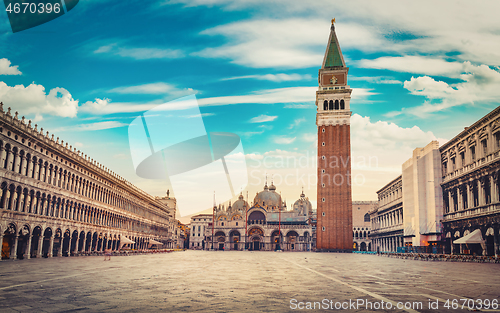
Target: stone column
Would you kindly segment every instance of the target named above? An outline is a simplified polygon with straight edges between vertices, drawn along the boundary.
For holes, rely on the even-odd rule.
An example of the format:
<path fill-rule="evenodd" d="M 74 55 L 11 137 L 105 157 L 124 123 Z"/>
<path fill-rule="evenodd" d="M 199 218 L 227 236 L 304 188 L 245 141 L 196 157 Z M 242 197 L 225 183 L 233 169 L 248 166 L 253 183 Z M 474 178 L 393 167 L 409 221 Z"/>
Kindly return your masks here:
<path fill-rule="evenodd" d="M 37 258 L 41 258 L 42 254 L 43 242 L 43 234 L 40 234 L 39 238 L 38 239 L 38 244 L 36 256 Z"/>
<path fill-rule="evenodd" d="M 17 252 L 18 240 L 18 236 L 16 233 L 14 236 L 14 242 L 12 247 L 11 248 L 10 259 L 16 259 L 17 257 Z"/>
<path fill-rule="evenodd" d="M 31 234 L 27 236 L 28 238 L 28 239 L 25 252 L 24 254 L 24 258 L 29 259 L 31 258 L 31 246 L 32 238 L 32 234 Z"/>
<path fill-rule="evenodd" d="M 4 147 L 2 146 L 0 146 L 0 167 L 4 168 L 3 167 L 3 166 L 5 162 L 6 152 Z"/>
<path fill-rule="evenodd" d="M 473 190 L 472 185 L 475 183 L 473 182 L 469 183 L 467 183 L 467 186 L 468 208 L 470 208 L 474 207 L 474 203 Z"/>
<path fill-rule="evenodd" d="M 490 176 L 491 195 L 491 203 L 494 203 L 498 202 L 498 187 L 496 178 L 497 176 L 498 175 L 494 174 Z"/>
<path fill-rule="evenodd" d="M 479 206 L 484 205 L 485 203 L 484 194 L 484 182 L 482 182 L 482 179 L 480 179 L 477 181 L 478 195 L 478 202 Z"/>
<path fill-rule="evenodd" d="M 3 232 L 0 232 L 0 247 L 3 246 Z M 0 260 L 1 262 L 1 258 L 0 256 Z"/>
<path fill-rule="evenodd" d="M 39 163 L 34 160 L 33 161 L 33 177 L 34 179 L 38 179 L 39 178 L 38 174 L 39 175 L 40 168 Z"/>
<path fill-rule="evenodd" d="M 28 167 L 27 172 L 27 176 L 31 178 L 33 177 L 33 163 L 34 163 L 32 159 L 30 160 L 29 160 L 27 165 Z"/>
<path fill-rule="evenodd" d="M 54 239 L 54 235 L 51 235 L 49 245 L 48 257 L 53 257 L 53 249 Z"/>
<path fill-rule="evenodd" d="M 498 237 L 499 237 L 499 233 L 498 228 L 495 232 L 494 230 L 494 251 L 495 257 L 498 257 L 499 246 L 499 242 Z"/>
<path fill-rule="evenodd" d="M 18 153 L 16 153 L 14 154 L 13 165 L 12 170 L 17 173 L 19 172 L 20 163 L 21 159 L 20 161 L 20 155 L 19 157 Z"/>
<path fill-rule="evenodd" d="M 26 174 L 27 158 L 25 156 L 21 156 L 20 169 L 20 174 L 24 175 Z"/>
<path fill-rule="evenodd" d="M 12 161 L 13 163 L 14 157 L 14 153 L 11 151 L 10 150 L 7 156 L 7 165 L 6 169 L 8 170 L 12 170 L 13 166 Z"/>
<path fill-rule="evenodd" d="M 63 246 L 64 242 L 64 237 L 60 237 L 58 253 L 57 254 L 58 257 L 62 257 Z"/>

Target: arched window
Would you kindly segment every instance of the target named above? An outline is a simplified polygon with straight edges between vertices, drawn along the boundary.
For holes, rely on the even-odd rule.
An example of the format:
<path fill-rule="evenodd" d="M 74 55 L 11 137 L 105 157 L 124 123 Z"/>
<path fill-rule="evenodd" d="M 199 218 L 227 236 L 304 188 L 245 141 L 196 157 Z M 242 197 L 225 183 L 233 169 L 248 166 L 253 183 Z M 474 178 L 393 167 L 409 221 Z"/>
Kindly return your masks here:
<path fill-rule="evenodd" d="M 338 110 L 339 108 L 339 101 L 337 100 L 335 100 L 335 110 Z"/>
<path fill-rule="evenodd" d="M 333 108 L 333 102 L 331 99 L 329 102 L 329 110 L 333 110 L 334 106 Z"/>
<path fill-rule="evenodd" d="M 370 216 L 367 212 L 364 216 L 364 222 L 370 222 Z"/>
<path fill-rule="evenodd" d="M 326 99 L 324 102 L 323 110 L 328 110 L 328 102 Z"/>
<path fill-rule="evenodd" d="M 341 100 L 340 103 L 340 109 L 343 110 L 345 109 L 345 104 L 344 100 Z"/>

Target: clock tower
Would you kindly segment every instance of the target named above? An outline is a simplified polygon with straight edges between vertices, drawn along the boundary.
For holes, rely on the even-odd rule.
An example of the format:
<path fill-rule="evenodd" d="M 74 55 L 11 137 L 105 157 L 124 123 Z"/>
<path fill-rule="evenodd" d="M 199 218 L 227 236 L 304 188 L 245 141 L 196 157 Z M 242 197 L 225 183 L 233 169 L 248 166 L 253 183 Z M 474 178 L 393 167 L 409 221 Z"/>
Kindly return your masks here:
<path fill-rule="evenodd" d="M 353 247 L 351 176 L 350 137 L 350 120 L 351 114 L 350 107 L 351 89 L 347 84 L 348 68 L 345 64 L 335 31 L 334 20 L 332 20 L 331 30 L 324 59 L 318 77 L 319 88 L 316 94 L 316 100 L 317 112 L 316 121 L 318 133 L 318 175 L 317 198 L 317 241 L 316 246 L 319 251 L 328 251 L 351 252 Z"/>

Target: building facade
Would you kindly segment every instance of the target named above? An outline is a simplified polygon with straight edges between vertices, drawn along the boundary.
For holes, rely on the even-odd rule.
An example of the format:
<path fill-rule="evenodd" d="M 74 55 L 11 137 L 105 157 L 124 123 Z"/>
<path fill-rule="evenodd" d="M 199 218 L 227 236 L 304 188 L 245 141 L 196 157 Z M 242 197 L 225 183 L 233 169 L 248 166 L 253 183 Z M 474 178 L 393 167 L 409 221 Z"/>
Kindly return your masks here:
<path fill-rule="evenodd" d="M 474 253 L 478 255 L 493 255 L 498 256 L 499 252 L 500 204 L 500 107 L 497 108 L 463 131 L 440 148 L 441 154 L 443 205 L 444 203 L 443 231 L 446 249 L 446 253 Z M 454 245 L 453 241 L 479 229 L 484 242 L 465 245 Z"/>
<path fill-rule="evenodd" d="M 372 251 L 372 247 L 370 237 L 371 225 L 370 216 L 369 212 L 377 208 L 377 201 L 352 201 L 353 225 L 353 251 Z"/>
<path fill-rule="evenodd" d="M 207 237 L 211 235 L 213 214 L 199 214 L 191 217 L 190 228 L 190 249 L 200 250 L 204 250 L 207 245 Z"/>
<path fill-rule="evenodd" d="M 146 249 L 150 239 L 162 242 L 167 242 L 171 235 L 171 213 L 168 207 L 70 145 L 44 132 L 23 117 L 19 119 L 17 112 L 12 116 L 10 108 L 5 113 L 0 102 L 0 241 L 2 245 L 2 259 L 17 259 L 37 257 L 68 256 L 81 252 L 102 251 L 106 248 L 116 250 L 120 248 L 120 239 L 124 237 L 135 242 L 127 247 L 134 249 Z"/>
<path fill-rule="evenodd" d="M 442 249 L 441 240 L 442 226 L 441 221 L 443 217 L 443 206 L 441 186 L 442 179 L 440 162 L 441 158 L 438 141 L 432 141 L 423 148 L 418 148 L 414 149 L 412 157 L 402 165 L 404 233 L 404 247 L 412 247 L 411 251 L 424 252 L 437 252 Z"/>
<path fill-rule="evenodd" d="M 314 216 L 311 203 L 303 192 L 289 211 L 286 207 L 286 203 L 282 201 L 280 194 L 276 192 L 276 187 L 272 184 L 268 187 L 266 182 L 263 191 L 256 194 L 251 207 L 241 194 L 238 200 L 226 207 L 220 206 L 214 208 L 215 221 L 213 234 L 210 228 L 205 231 L 209 243 L 205 245 L 205 249 L 224 250 L 249 250 L 254 251 L 259 250 L 272 251 L 276 250 L 293 251 L 309 251 L 314 249 L 313 232 L 313 227 L 312 223 Z"/>
<path fill-rule="evenodd" d="M 317 115 L 316 120 L 318 135 L 318 160 L 317 211 L 317 249 L 321 251 L 351 251 L 353 247 L 352 226 L 352 199 L 350 177 L 351 166 L 350 151 L 350 119 L 351 115 L 350 106 L 351 90 L 347 83 L 348 69 L 345 64 L 332 21 L 330 35 L 327 48 L 318 78 L 319 86 L 316 96 Z"/>
<path fill-rule="evenodd" d="M 378 200 L 378 207 L 369 212 L 371 223 L 371 230 L 370 237 L 374 251 L 379 252 L 397 252 L 399 248 L 404 247 L 403 233 L 403 189 L 402 174 L 377 192 Z"/>

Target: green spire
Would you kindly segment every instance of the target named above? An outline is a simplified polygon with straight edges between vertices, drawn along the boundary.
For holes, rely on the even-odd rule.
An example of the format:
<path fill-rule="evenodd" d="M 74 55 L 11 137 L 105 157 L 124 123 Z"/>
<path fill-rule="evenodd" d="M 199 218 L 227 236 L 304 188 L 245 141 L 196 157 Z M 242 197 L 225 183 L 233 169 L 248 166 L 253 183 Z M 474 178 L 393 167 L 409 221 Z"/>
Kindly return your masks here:
<path fill-rule="evenodd" d="M 325 56 L 325 60 L 323 66 L 323 68 L 332 67 L 345 67 L 345 66 L 341 51 L 335 32 L 335 28 L 333 24 L 332 23 L 330 37 Z"/>

